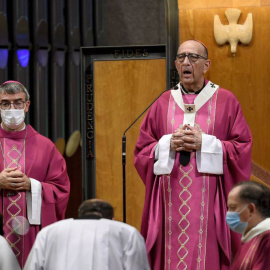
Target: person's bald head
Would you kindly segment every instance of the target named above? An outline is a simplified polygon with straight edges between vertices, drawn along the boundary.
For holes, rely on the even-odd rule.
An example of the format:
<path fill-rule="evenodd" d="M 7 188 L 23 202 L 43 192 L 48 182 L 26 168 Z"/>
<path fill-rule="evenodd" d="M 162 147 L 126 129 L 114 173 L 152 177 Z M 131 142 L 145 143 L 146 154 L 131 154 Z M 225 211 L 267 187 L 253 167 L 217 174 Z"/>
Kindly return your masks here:
<path fill-rule="evenodd" d="M 80 206 L 78 210 L 78 217 L 81 218 L 85 216 L 93 214 L 101 216 L 103 218 L 109 219 L 113 219 L 114 215 L 114 211 L 112 205 L 109 203 L 103 200 L 99 199 L 91 199 L 84 201 Z"/>
<path fill-rule="evenodd" d="M 179 53 L 181 46 L 185 46 L 187 44 L 194 44 L 198 49 L 199 54 L 203 56 L 208 59 L 208 50 L 207 48 L 201 41 L 192 39 L 191 40 L 187 40 L 180 44 L 182 45 L 179 46 L 178 53 Z"/>
<path fill-rule="evenodd" d="M 261 216 L 265 218 L 269 218 L 270 216 L 270 189 L 265 186 L 259 183 L 252 181 L 244 181 L 235 185 L 229 193 L 228 196 L 228 205 L 229 209 L 234 211 L 234 209 L 230 209 L 230 202 L 232 201 L 231 198 L 235 201 L 237 201 L 238 202 L 234 205 L 254 204 L 257 210 L 260 214 Z"/>

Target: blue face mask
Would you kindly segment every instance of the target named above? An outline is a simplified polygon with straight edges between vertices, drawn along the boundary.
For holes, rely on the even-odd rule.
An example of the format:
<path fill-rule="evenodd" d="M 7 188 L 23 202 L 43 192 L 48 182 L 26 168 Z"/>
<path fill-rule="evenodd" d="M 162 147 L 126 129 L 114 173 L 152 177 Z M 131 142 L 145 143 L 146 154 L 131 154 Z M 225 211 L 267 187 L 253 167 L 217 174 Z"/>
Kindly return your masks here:
<path fill-rule="evenodd" d="M 226 221 L 231 230 L 232 230 L 238 233 L 243 234 L 247 228 L 248 222 L 241 222 L 240 217 L 240 213 L 247 208 L 248 204 L 247 206 L 243 208 L 240 212 L 236 212 L 228 211 L 226 215 Z"/>

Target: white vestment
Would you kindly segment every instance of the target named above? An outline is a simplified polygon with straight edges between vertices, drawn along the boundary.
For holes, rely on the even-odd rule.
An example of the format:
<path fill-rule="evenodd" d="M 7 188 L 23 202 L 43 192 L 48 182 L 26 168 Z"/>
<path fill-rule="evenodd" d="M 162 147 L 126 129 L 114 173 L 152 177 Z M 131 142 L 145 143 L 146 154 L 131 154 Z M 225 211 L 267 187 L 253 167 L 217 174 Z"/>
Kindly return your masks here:
<path fill-rule="evenodd" d="M 4 237 L 0 235 L 0 270 L 19 270 L 21 269 L 17 260 L 17 259 L 10 246 Z"/>
<path fill-rule="evenodd" d="M 38 234 L 36 240 L 25 265 L 24 270 L 72 270 L 76 269 L 83 270 L 119 270 L 123 269 L 142 270 L 150 269 L 149 267 L 144 239 L 138 231 L 133 227 L 124 223 L 112 220 L 104 219 L 68 219 L 57 222 L 42 229 Z"/>

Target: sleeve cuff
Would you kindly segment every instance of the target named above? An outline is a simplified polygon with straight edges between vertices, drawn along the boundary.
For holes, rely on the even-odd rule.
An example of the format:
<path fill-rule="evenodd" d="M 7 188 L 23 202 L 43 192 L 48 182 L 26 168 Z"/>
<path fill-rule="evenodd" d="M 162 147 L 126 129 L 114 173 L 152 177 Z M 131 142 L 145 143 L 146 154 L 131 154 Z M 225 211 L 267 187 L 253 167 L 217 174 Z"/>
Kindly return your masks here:
<path fill-rule="evenodd" d="M 219 174 L 223 174 L 223 152 L 222 145 L 221 141 L 214 136 L 205 134 L 202 134 L 202 145 L 201 150 L 196 151 L 196 159 L 198 171 L 201 173 Z"/>
<path fill-rule="evenodd" d="M 40 225 L 41 223 L 41 217 L 42 193 L 42 186 L 40 182 L 32 178 L 30 178 L 31 184 L 31 191 L 27 191 L 26 193 L 27 209 L 27 214 L 29 222 L 32 225 Z"/>
<path fill-rule="evenodd" d="M 159 141 L 155 149 L 155 157 L 156 161 L 154 165 L 154 174 L 157 175 L 170 174 L 172 170 L 174 165 L 175 155 L 175 151 L 170 151 L 170 141 L 172 134 L 168 134 L 163 136 L 162 137 Z"/>

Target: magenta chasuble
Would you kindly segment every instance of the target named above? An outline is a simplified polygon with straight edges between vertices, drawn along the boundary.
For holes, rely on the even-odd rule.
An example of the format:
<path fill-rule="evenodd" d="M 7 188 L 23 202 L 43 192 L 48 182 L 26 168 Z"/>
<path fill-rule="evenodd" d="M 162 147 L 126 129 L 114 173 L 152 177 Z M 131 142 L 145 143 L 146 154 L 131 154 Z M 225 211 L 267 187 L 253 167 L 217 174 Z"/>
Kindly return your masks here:
<path fill-rule="evenodd" d="M 37 235 L 41 228 L 58 220 L 64 219 L 69 195 L 70 184 L 66 169 L 65 161 L 54 145 L 50 140 L 39 134 L 28 124 L 25 129 L 17 132 L 7 132 L 0 127 L 0 136 L 2 147 L 0 161 L 0 167 L 1 171 L 5 168 L 16 167 L 23 172 L 30 178 L 40 181 L 42 188 L 42 198 L 41 221 L 41 225 L 28 225 L 27 217 L 26 192 L 18 192 L 10 190 L 0 190 L 0 210 L 3 215 L 4 231 L 4 236 L 11 247 L 19 262 L 22 267 L 25 263 L 28 255 Z"/>
<path fill-rule="evenodd" d="M 196 164 L 196 152 L 191 153 L 191 161 L 186 167 L 179 164 L 179 152 L 175 157 L 174 167 L 169 175 L 154 176 L 153 172 L 154 158 L 154 147 L 163 135 L 170 134 L 183 124 L 184 112 L 177 104 L 170 91 L 181 91 L 173 90 L 166 92 L 153 104 L 142 123 L 140 135 L 136 145 L 134 161 L 135 166 L 146 187 L 145 202 L 142 221 L 142 233 L 145 238 L 150 263 L 153 269 L 157 270 L 164 269 L 168 270 L 183 269 L 203 269 L 208 270 L 229 269 L 231 258 L 231 249 L 235 250 L 240 245 L 240 237 L 231 233 L 226 223 L 225 217 L 227 209 L 226 204 L 227 195 L 234 184 L 240 181 L 249 179 L 251 171 L 251 150 L 252 140 L 250 131 L 243 116 L 240 105 L 232 93 L 224 89 L 219 88 L 212 96 L 196 113 L 194 127 L 206 134 L 215 136 L 221 141 L 223 150 L 223 175 L 216 175 L 198 172 Z M 196 95 L 190 94 L 183 97 L 185 103 L 193 104 Z"/>
<path fill-rule="evenodd" d="M 256 236 L 246 243 L 242 243 L 241 247 L 238 251 L 235 257 L 231 270 L 250 270 L 248 269 L 257 270 L 265 270 L 270 269 L 270 258 L 269 254 L 270 248 L 270 227 L 269 230 L 262 233 Z"/>

